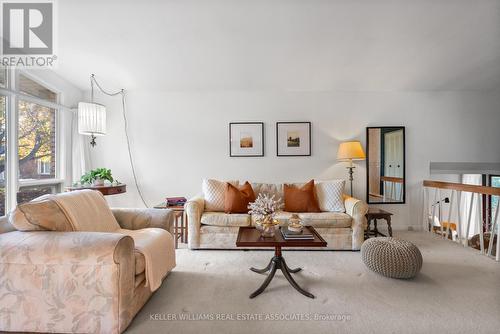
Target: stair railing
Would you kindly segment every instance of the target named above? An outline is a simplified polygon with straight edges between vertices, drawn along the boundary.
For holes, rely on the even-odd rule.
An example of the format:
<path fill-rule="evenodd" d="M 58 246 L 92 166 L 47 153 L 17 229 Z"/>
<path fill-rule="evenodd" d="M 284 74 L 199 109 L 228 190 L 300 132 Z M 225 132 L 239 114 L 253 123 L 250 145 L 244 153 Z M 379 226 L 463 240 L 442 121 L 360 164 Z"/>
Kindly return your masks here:
<path fill-rule="evenodd" d="M 468 246 L 469 234 L 472 222 L 472 214 L 475 202 L 477 211 L 476 227 L 479 232 L 480 253 L 491 256 L 496 233 L 496 261 L 500 261 L 500 231 L 499 212 L 500 204 L 496 206 L 495 213 L 491 218 L 492 225 L 490 231 L 490 238 L 488 249 L 485 250 L 482 205 L 483 195 L 494 196 L 500 196 L 500 188 L 438 181 L 428 180 L 423 180 L 423 218 L 424 230 L 428 230 L 433 231 L 435 219 L 439 221 L 440 228 L 440 233 L 443 238 L 447 238 L 450 234 L 453 209 L 456 208 L 457 217 L 456 232 L 456 241 L 465 247 Z M 464 193 L 470 193 L 470 200 L 465 205 L 468 209 L 466 222 L 462 222 L 462 197 Z M 449 206 L 447 222 L 443 222 L 441 206 L 445 199 Z M 463 230 L 462 223 L 465 223 L 465 234 L 461 231 Z M 432 196 L 432 204 L 429 202 Z"/>

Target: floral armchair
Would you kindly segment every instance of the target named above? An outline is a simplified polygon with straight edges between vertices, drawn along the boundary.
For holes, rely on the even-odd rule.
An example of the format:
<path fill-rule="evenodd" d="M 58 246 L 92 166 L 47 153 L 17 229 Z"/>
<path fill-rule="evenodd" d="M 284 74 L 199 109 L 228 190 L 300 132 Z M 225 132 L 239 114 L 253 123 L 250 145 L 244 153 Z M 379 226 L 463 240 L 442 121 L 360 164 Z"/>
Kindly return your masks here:
<path fill-rule="evenodd" d="M 151 290 L 145 285 L 145 269 L 144 258 L 134 249 L 134 240 L 129 236 L 117 233 L 85 232 L 65 232 L 43 231 L 24 232 L 18 231 L 5 218 L 0 218 L 0 331 L 31 332 L 115 333 L 122 333 L 152 294 Z M 111 209 L 122 229 L 139 229 L 147 227 L 157 227 L 170 231 L 174 214 L 169 210 L 149 209 Z"/>

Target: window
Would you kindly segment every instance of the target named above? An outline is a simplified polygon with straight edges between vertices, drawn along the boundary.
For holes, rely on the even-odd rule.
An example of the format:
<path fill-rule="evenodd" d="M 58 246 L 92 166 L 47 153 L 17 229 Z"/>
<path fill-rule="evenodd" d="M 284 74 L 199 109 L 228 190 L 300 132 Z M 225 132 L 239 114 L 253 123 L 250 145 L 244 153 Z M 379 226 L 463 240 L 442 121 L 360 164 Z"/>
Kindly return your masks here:
<path fill-rule="evenodd" d="M 56 93 L 33 80 L 22 74 L 19 74 L 19 91 L 26 94 L 51 102 L 56 103 L 57 101 L 57 93 Z"/>
<path fill-rule="evenodd" d="M 34 180 L 52 178 L 56 177 L 55 167 L 56 157 L 56 113 L 55 109 L 34 103 L 20 100 L 18 104 L 18 144 L 19 176 L 20 180 Z M 48 170 L 43 173 L 39 173 L 38 160 L 43 160 L 48 166 Z"/>
<path fill-rule="evenodd" d="M 58 187 L 55 185 L 49 185 L 45 186 L 22 186 L 17 193 L 17 203 L 20 204 L 30 201 L 38 197 L 46 194 L 50 194 L 58 192 Z"/>
<path fill-rule="evenodd" d="M 7 78 L 7 70 L 2 68 L 0 68 L 0 87 L 6 88 Z"/>
<path fill-rule="evenodd" d="M 18 159 L 19 181 L 20 188 L 17 194 L 17 203 L 22 203 L 47 193 L 53 193 L 59 186 L 56 176 L 56 146 L 57 110 L 51 107 L 51 103 L 57 102 L 58 96 L 55 92 L 28 77 L 21 73 L 18 78 L 19 78 L 18 88 L 20 92 L 42 99 L 33 101 L 27 98 L 20 98 L 17 103 L 18 123 Z M 54 180 L 55 186 L 45 183 L 43 185 L 39 182 Z"/>
<path fill-rule="evenodd" d="M 6 96 L 0 96 L 0 216 L 5 215 L 6 193 L 5 194 L 6 177 L 5 169 L 6 163 Z"/>
<path fill-rule="evenodd" d="M 37 162 L 37 170 L 38 174 L 43 175 L 51 175 L 52 171 L 52 164 L 50 160 L 38 159 Z"/>
<path fill-rule="evenodd" d="M 0 90 L 0 216 L 14 208 L 16 204 L 26 202 L 42 195 L 61 191 L 63 181 L 59 174 L 62 169 L 58 158 L 59 126 L 58 92 L 31 77 L 31 73 L 12 69 L 0 69 L 0 87 L 9 87 L 9 90 Z M 15 171 L 11 174 L 11 167 Z"/>
<path fill-rule="evenodd" d="M 18 103 L 18 148 L 19 170 L 19 180 L 25 180 L 56 179 L 56 110 L 46 105 L 20 99 Z M 50 102 L 57 102 L 57 94 L 51 90 L 22 74 L 19 74 L 19 91 L 26 94 L 31 95 Z M 39 167 L 42 160 L 43 168 Z"/>

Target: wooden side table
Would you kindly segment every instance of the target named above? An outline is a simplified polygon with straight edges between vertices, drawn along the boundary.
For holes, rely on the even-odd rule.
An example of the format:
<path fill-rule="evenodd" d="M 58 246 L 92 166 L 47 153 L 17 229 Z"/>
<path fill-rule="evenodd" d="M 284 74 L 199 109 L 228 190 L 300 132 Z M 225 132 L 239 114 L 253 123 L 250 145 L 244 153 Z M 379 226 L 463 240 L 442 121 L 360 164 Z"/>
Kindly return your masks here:
<path fill-rule="evenodd" d="M 159 209 L 171 209 L 174 213 L 174 226 L 173 231 L 174 235 L 175 247 L 177 250 L 178 246 L 179 238 L 181 243 L 187 243 L 188 239 L 188 233 L 187 216 L 185 213 L 184 206 L 169 206 L 165 203 L 161 203 L 153 207 Z"/>
<path fill-rule="evenodd" d="M 85 186 L 69 187 L 65 188 L 69 191 L 76 191 L 85 189 L 96 190 L 101 192 L 104 196 L 125 193 L 126 191 L 126 184 L 120 184 L 109 185 L 99 186 Z"/>
<path fill-rule="evenodd" d="M 368 212 L 365 215 L 367 219 L 367 228 L 365 232 L 365 238 L 367 238 L 371 235 L 376 237 L 380 235 L 380 236 L 387 236 L 378 231 L 377 221 L 381 219 L 385 220 L 387 224 L 389 236 L 392 237 L 391 217 L 393 214 L 387 211 L 381 209 L 375 208 L 369 208 Z M 370 227 L 372 220 L 374 224 L 374 228 L 372 231 Z"/>

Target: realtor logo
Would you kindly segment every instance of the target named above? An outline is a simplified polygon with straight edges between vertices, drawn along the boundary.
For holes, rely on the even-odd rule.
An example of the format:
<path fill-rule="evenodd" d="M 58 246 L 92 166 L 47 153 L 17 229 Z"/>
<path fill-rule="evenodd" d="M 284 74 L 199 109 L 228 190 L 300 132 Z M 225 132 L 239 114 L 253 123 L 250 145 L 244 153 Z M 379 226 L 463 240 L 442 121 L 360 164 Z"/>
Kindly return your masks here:
<path fill-rule="evenodd" d="M 53 4 L 49 2 L 43 3 L 27 3 L 6 2 L 2 3 L 3 55 L 43 55 L 52 54 L 53 50 Z"/>
<path fill-rule="evenodd" d="M 0 15 L 2 21 L 0 24 L 2 40 L 1 44 L 0 61 L 0 66 L 18 68 L 20 67 L 55 68 L 57 56 L 54 54 L 57 47 L 55 38 L 56 24 L 54 14 L 55 0 L 48 0 L 36 2 L 25 2 L 31 0 L 0 0 L 2 13 Z"/>

